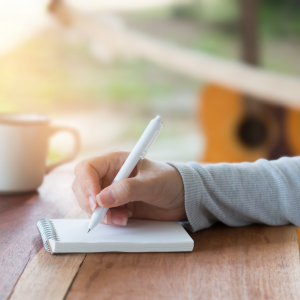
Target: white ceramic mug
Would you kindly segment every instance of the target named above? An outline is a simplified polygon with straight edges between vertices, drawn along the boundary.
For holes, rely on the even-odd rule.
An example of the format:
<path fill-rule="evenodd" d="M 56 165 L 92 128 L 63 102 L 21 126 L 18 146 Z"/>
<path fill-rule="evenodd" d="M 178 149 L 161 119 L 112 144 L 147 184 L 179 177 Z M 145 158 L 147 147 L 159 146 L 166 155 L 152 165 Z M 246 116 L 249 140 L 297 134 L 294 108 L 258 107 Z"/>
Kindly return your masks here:
<path fill-rule="evenodd" d="M 54 126 L 50 126 L 50 121 L 47 117 L 35 115 L 0 114 L 0 194 L 9 194 L 27 192 L 37 189 L 42 183 L 44 175 L 57 166 L 72 160 L 78 154 L 80 146 L 80 141 L 78 132 L 74 129 L 66 127 Z M 48 141 L 50 136 L 61 131 L 66 131 L 70 133 L 74 136 L 75 144 L 73 151 L 69 156 L 54 164 L 46 166 L 48 147 Z"/>

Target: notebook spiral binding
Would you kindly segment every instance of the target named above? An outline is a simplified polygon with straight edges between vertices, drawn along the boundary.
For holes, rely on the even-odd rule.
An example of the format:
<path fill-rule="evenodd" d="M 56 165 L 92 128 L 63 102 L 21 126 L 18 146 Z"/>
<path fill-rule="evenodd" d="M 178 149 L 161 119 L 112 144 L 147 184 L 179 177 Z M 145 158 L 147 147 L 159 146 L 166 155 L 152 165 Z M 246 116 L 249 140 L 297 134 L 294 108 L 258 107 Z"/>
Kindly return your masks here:
<path fill-rule="evenodd" d="M 45 218 L 40 220 L 39 220 L 37 224 L 37 227 L 42 238 L 43 243 L 44 247 L 47 252 L 51 253 L 50 249 L 47 242 L 50 239 L 52 239 L 56 241 L 59 241 L 59 237 L 58 236 L 55 228 L 53 224 L 49 219 Z"/>

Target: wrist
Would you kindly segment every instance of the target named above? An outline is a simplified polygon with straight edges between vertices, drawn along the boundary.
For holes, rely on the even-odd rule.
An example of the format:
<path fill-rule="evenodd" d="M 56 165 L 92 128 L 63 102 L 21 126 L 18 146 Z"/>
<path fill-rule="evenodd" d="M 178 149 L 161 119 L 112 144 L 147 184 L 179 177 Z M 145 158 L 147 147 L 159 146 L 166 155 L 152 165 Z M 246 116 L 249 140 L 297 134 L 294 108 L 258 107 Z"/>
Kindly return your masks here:
<path fill-rule="evenodd" d="M 171 193 L 170 199 L 172 199 L 172 205 L 175 210 L 176 208 L 177 214 L 177 218 L 180 222 L 181 221 L 187 220 L 187 217 L 185 209 L 184 188 L 184 184 L 180 173 L 176 167 L 172 164 L 167 163 L 167 164 L 169 168 L 169 172 L 167 175 L 167 179 L 170 186 L 170 195 Z"/>

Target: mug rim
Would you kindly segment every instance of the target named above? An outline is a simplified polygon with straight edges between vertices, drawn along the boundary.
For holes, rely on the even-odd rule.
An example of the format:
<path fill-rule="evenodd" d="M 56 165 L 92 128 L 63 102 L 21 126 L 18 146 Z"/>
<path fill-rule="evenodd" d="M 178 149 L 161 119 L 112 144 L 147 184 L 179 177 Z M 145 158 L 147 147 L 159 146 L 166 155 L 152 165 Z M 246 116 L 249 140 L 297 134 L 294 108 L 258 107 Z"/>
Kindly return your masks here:
<path fill-rule="evenodd" d="M 34 114 L 26 114 L 6 113 L 0 113 L 0 125 L 4 124 L 5 125 L 13 125 L 17 126 L 22 125 L 32 125 L 45 124 L 50 122 L 49 117 L 48 117 L 44 115 Z"/>

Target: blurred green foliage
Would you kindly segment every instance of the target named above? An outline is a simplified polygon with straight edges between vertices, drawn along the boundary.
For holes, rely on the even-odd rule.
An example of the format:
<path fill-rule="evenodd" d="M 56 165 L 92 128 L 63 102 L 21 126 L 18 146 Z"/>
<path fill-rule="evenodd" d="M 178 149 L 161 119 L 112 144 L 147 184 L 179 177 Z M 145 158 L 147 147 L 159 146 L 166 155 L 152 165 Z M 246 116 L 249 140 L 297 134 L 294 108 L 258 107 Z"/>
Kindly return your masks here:
<path fill-rule="evenodd" d="M 258 7 L 258 14 L 261 33 L 274 36 L 281 37 L 290 36 L 295 37 L 299 37 L 300 31 L 300 4 L 299 0 L 252 0 L 257 1 Z M 192 20 L 203 23 L 204 22 L 216 25 L 219 25 L 221 30 L 229 27 L 234 31 L 238 31 L 237 23 L 240 13 L 240 2 L 244 0 L 213 0 L 209 1 L 205 0 L 195 0 L 189 5 L 180 4 L 174 6 L 172 10 L 174 17 Z"/>
<path fill-rule="evenodd" d="M 56 31 L 48 31 L 45 39 L 45 33 L 29 41 L 0 59 L 0 112 L 19 111 L 49 112 L 58 108 L 62 111 L 70 109 L 71 104 L 75 110 L 77 104 L 87 106 L 94 103 L 117 103 L 121 102 L 139 104 L 158 96 L 165 96 L 176 91 L 177 81 L 181 80 L 182 86 L 188 85 L 189 80 L 179 79 L 172 73 L 149 63 L 140 61 L 117 61 L 113 64 L 103 65 L 91 55 L 86 44 L 82 43 L 69 43 L 63 35 L 59 36 Z"/>
<path fill-rule="evenodd" d="M 261 67 L 281 73 L 300 76 L 300 64 L 298 59 L 300 50 L 300 2 L 297 0 L 256 0 L 258 5 L 258 32 Z M 198 26 L 198 30 L 199 34 L 191 45 L 195 49 L 226 58 L 233 59 L 240 59 L 241 55 L 241 41 L 239 24 L 241 0 L 215 0 L 211 1 L 201 0 L 195 0 L 189 5 L 175 5 L 172 10 L 173 17 L 182 22 L 191 22 Z"/>
<path fill-rule="evenodd" d="M 300 31 L 300 1 L 296 0 L 264 0 L 259 2 L 259 6 L 260 26 L 262 33 L 282 38 L 287 37 L 294 37 L 299 39 Z"/>
<path fill-rule="evenodd" d="M 238 13 L 238 9 L 237 0 L 215 0 L 211 1 L 203 0 L 194 0 L 190 5 L 182 4 L 178 4 L 173 6 L 172 11 L 173 15 L 178 18 L 185 19 L 193 20 L 197 22 L 219 23 L 220 24 L 231 23 L 237 19 Z"/>
<path fill-rule="evenodd" d="M 7 55 L 0 58 L 0 112 L 14 111 L 47 113 L 53 110 L 69 111 L 71 106 L 80 108 L 99 103 L 131 103 L 135 105 L 141 105 L 154 99 L 168 97 L 180 90 L 195 88 L 199 83 L 150 63 L 139 61 L 117 61 L 113 64 L 103 65 L 92 56 L 86 44 L 82 42 L 72 42 L 56 29 L 42 34 L 24 44 Z M 132 26 L 152 35 L 175 42 L 186 47 L 235 60 L 240 58 L 240 40 L 238 24 L 239 12 L 239 0 L 195 0 L 189 5 L 178 5 L 128 13 L 123 15 L 129 22 L 133 22 Z M 290 74 L 300 75 L 299 53 L 300 49 L 300 2 L 296 0 L 261 0 L 259 4 L 259 11 L 262 66 L 267 69 Z"/>

